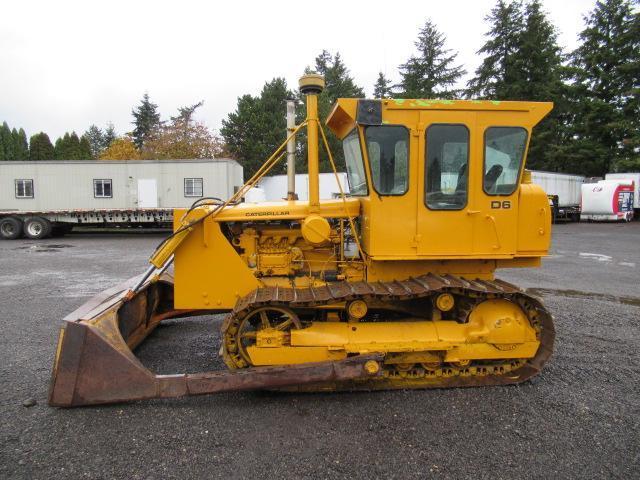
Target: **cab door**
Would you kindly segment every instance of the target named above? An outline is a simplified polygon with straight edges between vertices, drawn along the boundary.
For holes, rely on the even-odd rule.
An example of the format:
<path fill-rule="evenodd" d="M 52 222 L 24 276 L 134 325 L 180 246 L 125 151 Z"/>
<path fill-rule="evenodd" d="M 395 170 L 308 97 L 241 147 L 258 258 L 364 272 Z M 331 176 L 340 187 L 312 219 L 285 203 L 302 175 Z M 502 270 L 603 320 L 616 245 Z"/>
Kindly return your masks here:
<path fill-rule="evenodd" d="M 474 203 L 478 212 L 475 216 L 473 250 L 474 254 L 485 257 L 498 256 L 511 256 L 515 254 L 517 245 L 519 193 L 520 178 L 528 140 L 528 131 L 524 128 L 497 122 L 495 118 L 479 118 L 477 125 L 478 142 L 481 147 L 481 178 L 474 192 L 476 198 Z"/>
<path fill-rule="evenodd" d="M 419 151 L 423 153 L 419 159 L 419 183 L 417 205 L 418 212 L 416 242 L 418 255 L 442 258 L 472 255 L 473 241 L 473 216 L 478 212 L 474 202 L 475 198 L 470 193 L 470 186 L 474 180 L 477 158 L 472 157 L 476 114 L 468 111 L 441 110 L 443 111 L 422 111 L 418 132 L 421 146 Z"/>

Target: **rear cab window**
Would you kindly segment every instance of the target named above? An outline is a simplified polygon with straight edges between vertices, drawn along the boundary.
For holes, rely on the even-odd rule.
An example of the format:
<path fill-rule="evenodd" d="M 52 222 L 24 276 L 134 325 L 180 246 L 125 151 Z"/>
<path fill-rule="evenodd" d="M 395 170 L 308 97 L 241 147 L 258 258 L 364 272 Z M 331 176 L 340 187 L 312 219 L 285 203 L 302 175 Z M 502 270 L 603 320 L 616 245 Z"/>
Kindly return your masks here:
<path fill-rule="evenodd" d="M 485 130 L 484 140 L 485 150 L 484 157 L 483 190 L 487 195 L 503 195 L 507 196 L 513 194 L 516 190 L 527 144 L 528 134 L 527 130 L 521 127 L 490 127 Z"/>

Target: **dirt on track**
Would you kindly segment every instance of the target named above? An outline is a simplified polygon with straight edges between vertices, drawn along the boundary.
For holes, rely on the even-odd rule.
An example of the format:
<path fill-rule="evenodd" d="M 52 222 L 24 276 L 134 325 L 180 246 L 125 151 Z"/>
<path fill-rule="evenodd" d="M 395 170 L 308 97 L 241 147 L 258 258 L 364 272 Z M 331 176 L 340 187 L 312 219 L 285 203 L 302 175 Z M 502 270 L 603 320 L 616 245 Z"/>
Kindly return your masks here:
<path fill-rule="evenodd" d="M 556 353 L 539 376 L 520 386 L 439 390 L 324 394 L 240 393 L 77 409 L 56 409 L 46 406 L 47 389 L 60 319 L 95 293 L 143 271 L 148 254 L 161 238 L 157 235 L 72 235 L 56 241 L 35 242 L 26 240 L 0 242 L 0 316 L 4 326 L 0 346 L 0 416 L 0 478 L 265 478 L 269 477 L 306 478 L 552 478 L 638 478 L 640 472 L 640 223 L 625 224 L 575 224 L 555 226 L 553 251 L 541 269 L 500 271 L 499 277 L 540 294 L 556 319 Z M 166 322 L 137 352 L 144 364 L 160 373 L 192 372 L 224 368 L 218 356 L 221 315 Z M 22 406 L 28 398 L 38 401 L 34 407 Z"/>

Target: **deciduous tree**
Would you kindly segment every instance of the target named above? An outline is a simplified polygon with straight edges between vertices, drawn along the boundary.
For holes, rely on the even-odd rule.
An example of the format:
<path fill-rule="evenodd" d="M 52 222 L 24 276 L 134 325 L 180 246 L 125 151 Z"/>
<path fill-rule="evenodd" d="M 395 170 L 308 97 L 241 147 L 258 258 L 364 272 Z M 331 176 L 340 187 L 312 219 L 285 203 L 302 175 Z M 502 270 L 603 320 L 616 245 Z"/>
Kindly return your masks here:
<path fill-rule="evenodd" d="M 222 155 L 224 151 L 223 142 L 205 124 L 193 120 L 193 114 L 204 102 L 200 102 L 193 105 L 179 108 L 177 116 L 171 118 L 171 122 L 158 128 L 144 146 L 141 153 L 142 158 L 149 159 L 172 159 L 215 158 Z"/>
<path fill-rule="evenodd" d="M 111 142 L 110 146 L 104 150 L 100 156 L 100 160 L 135 160 L 140 159 L 140 154 L 135 144 L 131 138 L 127 136 L 123 137 L 117 138 Z"/>

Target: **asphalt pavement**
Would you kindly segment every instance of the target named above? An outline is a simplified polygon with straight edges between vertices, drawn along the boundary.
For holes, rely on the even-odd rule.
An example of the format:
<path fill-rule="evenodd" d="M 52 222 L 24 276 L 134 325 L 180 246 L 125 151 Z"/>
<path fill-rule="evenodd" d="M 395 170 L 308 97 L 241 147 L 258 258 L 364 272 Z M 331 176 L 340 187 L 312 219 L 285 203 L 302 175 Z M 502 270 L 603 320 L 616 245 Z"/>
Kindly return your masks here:
<path fill-rule="evenodd" d="M 145 270 L 148 256 L 162 237 L 157 233 L 75 235 L 37 242 L 26 240 L 0 242 L 0 383 L 0 478 L 106 478 L 129 479 L 192 478 L 639 478 L 640 472 L 640 221 L 629 224 L 571 224 L 555 226 L 552 251 L 541 269 L 503 269 L 498 276 L 540 294 L 556 319 L 556 350 L 545 370 L 531 381 L 517 386 L 463 389 L 325 394 L 235 393 L 74 409 L 56 409 L 45 404 L 58 330 L 63 317 L 98 292 Z M 224 368 L 217 356 L 221 315 L 168 322 L 160 327 L 137 352 L 144 364 L 160 373 L 191 372 Z"/>

